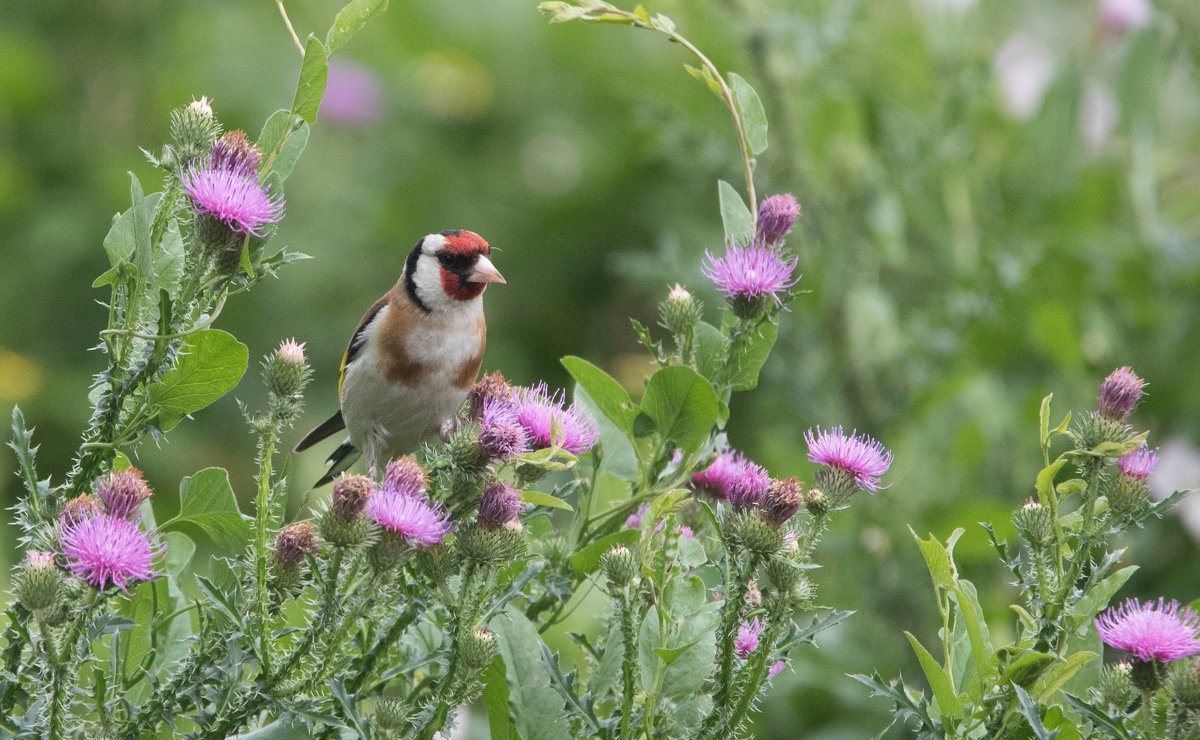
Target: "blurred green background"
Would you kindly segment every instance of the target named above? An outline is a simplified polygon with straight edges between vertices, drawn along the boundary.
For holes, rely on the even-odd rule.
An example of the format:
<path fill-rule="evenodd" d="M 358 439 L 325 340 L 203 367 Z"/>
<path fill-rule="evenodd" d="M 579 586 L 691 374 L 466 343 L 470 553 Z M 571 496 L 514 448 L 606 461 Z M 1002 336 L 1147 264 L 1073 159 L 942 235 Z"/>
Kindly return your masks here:
<path fill-rule="evenodd" d="M 771 124 L 770 147 L 758 164 L 758 193 L 793 192 L 805 210 L 792 239 L 809 292 L 794 303 L 758 390 L 735 397 L 729 439 L 777 475 L 809 475 L 802 435 L 809 426 L 843 424 L 875 436 L 896 452 L 889 487 L 838 517 L 818 554 L 821 602 L 859 612 L 776 680 L 759 722 L 759 737 L 862 738 L 883 730 L 888 708 L 843 674 L 877 670 L 886 677 L 918 670 L 900 630 L 936 640 L 930 584 L 906 526 L 943 537 L 963 526 L 958 562 L 979 587 L 994 629 L 1004 629 L 1013 595 L 976 522 L 991 520 L 1011 536 L 1007 513 L 1029 494 L 1040 462 L 1035 421 L 1040 398 L 1055 392 L 1055 415 L 1093 407 L 1096 383 L 1116 366 L 1130 364 L 1151 384 L 1135 419 L 1162 448 L 1156 487 L 1200 487 L 1200 81 L 1200 6 L 1190 0 L 891 0 L 666 0 L 645 5 L 668 16 L 722 68 L 745 76 L 763 97 Z M 276 239 L 313 257 L 230 304 L 219 322 L 261 356 L 289 336 L 306 342 L 317 373 L 302 428 L 334 411 L 337 366 L 349 332 L 370 302 L 393 283 L 412 244 L 428 231 L 465 227 L 485 235 L 509 284 L 487 291 L 490 343 L 484 365 L 520 382 L 568 383 L 559 356 L 584 355 L 636 387 L 646 372 L 628 318 L 654 322 L 657 302 L 676 280 L 700 293 L 714 319 L 720 300 L 699 271 L 703 251 L 721 249 L 716 179 L 742 183 L 736 141 L 724 107 L 681 69 L 686 53 L 657 35 L 613 27 L 549 26 L 531 0 L 397 1 L 337 56 L 322 117 L 287 187 L 287 216 Z M 90 351 L 106 317 L 90 282 L 108 266 L 100 243 L 114 213 L 128 205 L 129 170 L 152 191 L 161 180 L 137 149 L 159 150 L 171 109 L 207 94 L 224 124 L 256 135 L 268 114 L 288 104 L 300 61 L 272 3 L 100 1 L 9 4 L 0 31 L 0 250 L 0 413 L 19 403 L 40 444 L 40 473 L 61 479 L 87 418 L 86 391 L 102 357 Z M 254 445 L 233 398 L 255 404 L 262 394 L 253 371 L 235 392 L 136 457 L 169 510 L 180 478 L 210 465 L 229 467 L 238 493 L 250 494 Z M 1123 594 L 1196 600 L 1200 515 L 1197 502 L 1131 538 L 1126 558 L 1142 566 Z M 340 3 L 322 0 L 288 5 L 298 32 L 322 34 Z M 17 495 L 11 455 L 0 455 L 0 503 L 9 508 Z M 320 453 L 294 461 L 299 484 L 319 476 Z M 0 562 L 15 559 L 15 530 L 4 521 Z"/>

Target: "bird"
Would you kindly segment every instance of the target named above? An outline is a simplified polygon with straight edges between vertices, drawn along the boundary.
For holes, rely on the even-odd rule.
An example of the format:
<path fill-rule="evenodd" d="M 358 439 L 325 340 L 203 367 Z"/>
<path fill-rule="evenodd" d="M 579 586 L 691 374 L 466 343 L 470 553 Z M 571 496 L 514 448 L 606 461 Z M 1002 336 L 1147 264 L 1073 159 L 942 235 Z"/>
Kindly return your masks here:
<path fill-rule="evenodd" d="M 327 458 L 328 470 L 313 488 L 324 486 L 364 455 L 368 472 L 374 479 L 386 461 L 412 452 L 423 442 L 448 430 L 478 376 L 486 344 L 486 325 L 481 296 L 489 283 L 507 283 L 490 259 L 491 247 L 480 235 L 466 230 L 449 230 L 423 236 L 409 253 L 397 283 L 366 311 L 352 335 L 342 359 L 338 381 L 339 411 L 307 433 L 294 448 L 299 453 L 344 429 L 348 436 Z"/>

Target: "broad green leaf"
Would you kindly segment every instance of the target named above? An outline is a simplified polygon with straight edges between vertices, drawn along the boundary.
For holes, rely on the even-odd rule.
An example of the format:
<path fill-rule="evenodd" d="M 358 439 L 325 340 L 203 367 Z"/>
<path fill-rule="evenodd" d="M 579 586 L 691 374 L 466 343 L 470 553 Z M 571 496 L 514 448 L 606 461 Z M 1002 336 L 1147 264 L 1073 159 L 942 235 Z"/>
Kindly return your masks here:
<path fill-rule="evenodd" d="M 638 459 L 628 432 L 620 428 L 606 417 L 595 402 L 583 387 L 577 385 L 573 395 L 574 401 L 596 421 L 599 429 L 599 464 L 601 470 L 623 480 L 632 480 L 637 476 L 639 468 Z"/>
<path fill-rule="evenodd" d="M 329 57 L 334 54 L 362 29 L 370 18 L 380 14 L 388 8 L 388 0 L 352 0 L 338 12 L 331 27 L 327 33 L 325 44 Z"/>
<path fill-rule="evenodd" d="M 155 211 L 162 194 L 156 192 L 146 197 L 136 176 L 130 173 L 131 180 L 130 193 L 132 206 L 119 216 L 102 243 L 110 260 L 110 266 L 116 267 L 120 262 L 127 262 L 135 266 L 141 279 L 148 282 L 153 280 L 154 274 L 153 252 L 151 242 L 151 229 Z"/>
<path fill-rule="evenodd" d="M 668 634 L 662 639 L 659 622 L 653 609 L 643 620 L 638 639 L 638 660 L 643 686 L 653 686 L 657 672 L 662 672 L 661 695 L 667 699 L 700 691 L 713 670 L 716 651 L 716 628 L 718 620 L 715 603 L 706 603 L 700 610 L 693 613 L 677 625 L 668 624 Z M 667 650 L 673 659 L 669 665 L 659 654 L 658 650 Z"/>
<path fill-rule="evenodd" d="M 1091 620 L 1108 604 L 1111 599 L 1138 569 L 1137 565 L 1131 565 L 1111 574 L 1093 587 L 1077 602 L 1068 608 L 1068 614 L 1078 620 L 1085 621 Z"/>
<path fill-rule="evenodd" d="M 1039 428 L 1041 445 L 1045 449 L 1049 447 L 1049 418 L 1050 404 L 1053 397 L 1053 392 L 1044 397 L 1041 402 L 1039 412 Z"/>
<path fill-rule="evenodd" d="M 311 35 L 306 39 L 304 58 L 290 111 L 310 125 L 316 121 L 319 107 L 324 94 L 328 75 L 328 55 L 324 46 L 315 36 Z"/>
<path fill-rule="evenodd" d="M 509 717 L 509 695 L 505 664 L 502 656 L 497 656 L 485 672 L 481 679 L 484 684 L 482 698 L 488 717 L 490 736 L 493 740 L 517 740 L 516 731 Z"/>
<path fill-rule="evenodd" d="M 716 422 L 718 413 L 718 403 L 712 384 L 689 368 L 681 366 L 671 366 L 659 370 L 651 377 L 641 403 L 643 412 L 654 422 L 655 427 L 664 440 L 673 441 L 687 453 L 694 452 L 706 441 Z"/>
<path fill-rule="evenodd" d="M 129 597 L 118 602 L 118 613 L 130 619 L 135 626 L 123 632 L 120 642 L 121 659 L 126 677 L 131 679 L 140 673 L 139 665 L 156 672 L 166 666 L 176 664 L 189 650 L 188 638 L 192 632 L 189 612 L 177 613 L 188 604 L 177 582 L 179 577 L 190 561 L 196 549 L 195 544 L 183 534 L 172 532 L 162 536 L 167 549 L 160 565 L 164 577 L 138 584 Z M 131 701 L 144 700 L 149 693 L 150 686 L 141 683 L 127 696 Z M 169 623 L 163 623 L 158 620 L 171 614 L 175 615 Z"/>
<path fill-rule="evenodd" d="M 977 675 L 983 680 L 991 676 L 995 665 L 990 635 L 974 585 L 968 580 L 957 579 L 952 591 L 960 611 L 960 617 L 969 638 L 972 656 L 975 662 Z M 974 693 L 974 698 L 978 699 L 979 695 Z"/>
<path fill-rule="evenodd" d="M 580 550 L 571 559 L 571 565 L 579 575 L 586 575 L 595 571 L 603 554 L 616 545 L 632 546 L 640 536 L 640 531 L 635 529 L 624 529 L 601 538 Z"/>
<path fill-rule="evenodd" d="M 1031 693 L 1038 702 L 1043 703 L 1049 702 L 1057 690 L 1065 683 L 1083 666 L 1097 657 L 1096 653 L 1088 651 L 1080 651 L 1071 655 L 1064 661 L 1047 670 L 1035 684 Z"/>
<path fill-rule="evenodd" d="M 663 605 L 667 614 L 677 620 L 682 620 L 686 617 L 704 608 L 707 594 L 703 581 L 696 575 L 690 576 L 676 575 L 669 580 L 663 592 Z"/>
<path fill-rule="evenodd" d="M 561 363 L 576 381 L 580 387 L 584 388 L 598 409 L 621 430 L 631 435 L 632 421 L 636 413 L 628 392 L 613 378 L 598 367 L 580 357 L 569 356 L 562 358 Z"/>
<path fill-rule="evenodd" d="M 695 348 L 695 355 L 696 367 L 701 375 L 715 383 L 720 379 L 720 373 L 724 368 L 728 351 L 728 340 L 719 328 L 702 321 L 694 327 L 693 339 Z"/>
<path fill-rule="evenodd" d="M 490 628 L 496 633 L 507 676 L 509 717 L 522 740 L 571 740 L 565 724 L 559 720 L 566 702 L 552 686 L 548 672 L 541 660 L 541 640 L 536 629 L 520 610 L 510 604 L 506 611 L 491 620 Z"/>
<path fill-rule="evenodd" d="M 249 524 L 240 512 L 235 495 L 230 485 L 227 471 L 218 467 L 211 467 L 184 478 L 180 485 L 180 506 L 178 515 L 160 527 L 160 529 L 176 528 L 181 524 L 190 523 L 200 528 L 220 546 L 230 549 L 243 547 L 251 534 Z"/>
<path fill-rule="evenodd" d="M 1047 668 L 1058 661 L 1058 657 L 1052 654 L 1030 651 L 1009 664 L 1005 669 L 1001 679 L 1002 684 L 1015 684 L 1019 686 L 1026 687 L 1042 675 Z"/>
<path fill-rule="evenodd" d="M 748 244 L 754 237 L 754 217 L 737 191 L 728 183 L 722 180 L 719 183 L 719 194 L 720 210 L 724 228 L 726 243 Z"/>
<path fill-rule="evenodd" d="M 1036 480 L 1036 489 L 1039 495 L 1039 502 L 1044 506 L 1049 506 L 1051 502 L 1051 498 L 1054 494 L 1054 478 L 1064 465 L 1068 462 L 1069 458 L 1065 455 L 1060 457 L 1048 466 L 1042 469 L 1038 474 Z"/>
<path fill-rule="evenodd" d="M 956 576 L 950 556 L 946 548 L 931 534 L 928 540 L 922 540 L 910 526 L 910 532 L 916 541 L 921 551 L 935 586 L 939 589 L 953 589 Z M 955 531 L 960 533 L 964 530 L 959 529 Z"/>
<path fill-rule="evenodd" d="M 521 494 L 521 500 L 534 506 L 546 506 L 552 508 L 569 511 L 574 511 L 573 507 L 561 499 L 552 495 L 536 491 L 525 490 Z"/>
<path fill-rule="evenodd" d="M 680 563 L 683 568 L 697 568 L 708 563 L 708 558 L 703 546 L 698 539 L 691 538 L 680 538 L 678 545 L 680 554 Z"/>
<path fill-rule="evenodd" d="M 741 119 L 747 142 L 753 155 L 758 157 L 767 147 L 767 119 L 763 105 L 757 93 L 747 81 L 735 73 L 729 72 L 730 84 Z"/>
<path fill-rule="evenodd" d="M 957 717 L 962 715 L 962 707 L 955 692 L 951 678 L 937 661 L 921 644 L 914 635 L 905 630 L 905 634 L 918 658 L 934 696 L 938 703 L 943 717 Z"/>
<path fill-rule="evenodd" d="M 148 391 L 148 401 L 159 408 L 159 424 L 164 431 L 169 430 L 184 416 L 204 408 L 218 399 L 237 385 L 248 366 L 248 349 L 231 335 L 221 330 L 205 330 L 190 336 L 173 368 L 166 373 Z"/>
<path fill-rule="evenodd" d="M 759 374 L 776 342 L 779 327 L 774 321 L 767 321 L 756 326 L 738 353 L 729 356 L 726 379 L 733 390 L 752 390 L 757 387 Z"/>
<path fill-rule="evenodd" d="M 608 638 L 599 664 L 590 676 L 588 684 L 588 690 L 596 699 L 601 699 L 610 689 L 614 689 L 619 675 L 624 654 L 624 647 L 619 620 L 613 617 Z"/>
<path fill-rule="evenodd" d="M 256 145 L 264 154 L 263 162 L 260 168 L 260 176 L 272 171 L 280 171 L 285 179 L 291 168 L 283 166 L 281 159 L 281 151 L 287 144 L 294 133 L 307 126 L 302 119 L 296 116 L 289 110 L 278 110 L 268 117 L 258 138 Z"/>
<path fill-rule="evenodd" d="M 154 257 L 155 288 L 174 293 L 182 276 L 184 263 L 184 247 L 177 220 L 171 219 L 168 223 L 159 249 Z"/>

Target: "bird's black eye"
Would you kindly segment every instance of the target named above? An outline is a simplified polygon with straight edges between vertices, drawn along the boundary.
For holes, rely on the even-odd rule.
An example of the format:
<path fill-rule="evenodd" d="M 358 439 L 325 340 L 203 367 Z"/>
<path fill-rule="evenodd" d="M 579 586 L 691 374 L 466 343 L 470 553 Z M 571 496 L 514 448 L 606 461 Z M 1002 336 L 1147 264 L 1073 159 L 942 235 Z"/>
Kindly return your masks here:
<path fill-rule="evenodd" d="M 440 266 L 448 270 L 455 271 L 459 271 L 468 269 L 473 261 L 471 256 L 450 252 L 439 252 L 437 256 Z"/>

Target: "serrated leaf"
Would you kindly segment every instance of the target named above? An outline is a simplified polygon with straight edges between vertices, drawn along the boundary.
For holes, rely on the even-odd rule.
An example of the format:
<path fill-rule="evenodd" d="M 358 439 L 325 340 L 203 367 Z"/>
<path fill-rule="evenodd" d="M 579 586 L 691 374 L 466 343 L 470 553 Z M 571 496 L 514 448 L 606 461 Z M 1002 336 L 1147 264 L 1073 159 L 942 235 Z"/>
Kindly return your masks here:
<path fill-rule="evenodd" d="M 310 125 L 316 121 L 319 107 L 325 91 L 328 75 L 328 55 L 324 46 L 314 35 L 310 35 L 305 43 L 304 58 L 290 111 Z"/>
<path fill-rule="evenodd" d="M 904 631 L 921 665 L 934 696 L 938 702 L 943 717 L 957 717 L 962 715 L 962 707 L 956 695 L 952 681 L 944 669 L 910 632 Z"/>
<path fill-rule="evenodd" d="M 360 31 L 371 18 L 384 12 L 388 6 L 388 0 L 353 0 L 338 12 L 332 25 L 328 31 L 326 37 L 325 45 L 330 58 L 335 53 Z"/>
<path fill-rule="evenodd" d="M 1138 569 L 1137 565 L 1130 565 L 1110 575 L 1090 589 L 1081 599 L 1067 609 L 1068 614 L 1078 620 L 1084 621 L 1091 620 L 1108 604 L 1111 599 Z"/>
<path fill-rule="evenodd" d="M 245 372 L 248 364 L 248 349 L 231 335 L 221 330 L 205 330 L 189 336 L 173 368 L 163 375 L 148 391 L 148 401 L 159 409 L 160 428 L 167 432 L 184 416 L 204 408 L 235 387 Z"/>
<path fill-rule="evenodd" d="M 490 628 L 496 633 L 506 672 L 509 715 L 518 734 L 524 740 L 571 740 L 565 724 L 559 720 L 566 703 L 552 685 L 546 668 L 541 661 L 541 641 L 536 629 L 520 610 L 510 604 L 505 612 L 491 620 Z"/>
<path fill-rule="evenodd" d="M 1039 703 L 1046 703 L 1050 701 L 1055 691 L 1062 687 L 1079 669 L 1097 657 L 1096 653 L 1089 651 L 1079 651 L 1071 655 L 1064 661 L 1045 672 L 1041 678 L 1034 685 L 1032 694 Z"/>
<path fill-rule="evenodd" d="M 726 181 L 722 180 L 718 182 L 720 210 L 724 229 L 726 242 L 745 245 L 750 243 L 754 235 L 754 216 L 748 208 L 739 193 Z"/>
<path fill-rule="evenodd" d="M 1017 685 L 1015 689 L 1021 714 L 1025 718 L 1032 730 L 1037 740 L 1055 740 L 1059 733 L 1047 729 L 1042 720 L 1039 710 L 1039 706 L 1021 686 Z"/>
<path fill-rule="evenodd" d="M 561 499 L 551 495 L 536 491 L 526 490 L 521 492 L 521 498 L 524 502 L 534 506 L 546 506 L 551 508 L 569 511 L 574 511 L 573 507 Z"/>
<path fill-rule="evenodd" d="M 730 86 L 733 92 L 735 101 L 740 114 L 745 135 L 753 156 L 759 156 L 767 147 L 767 120 L 765 110 L 759 96 L 750 84 L 743 78 L 735 73 L 729 72 Z"/>
<path fill-rule="evenodd" d="M 718 401 L 711 383 L 689 368 L 681 366 L 671 366 L 659 370 L 651 377 L 641 403 L 643 412 L 653 421 L 656 429 L 663 439 L 674 442 L 687 453 L 695 452 L 708 438 L 716 422 L 718 413 Z"/>
<path fill-rule="evenodd" d="M 250 527 L 238 508 L 236 497 L 230 485 L 228 473 L 224 468 L 211 467 L 184 478 L 180 484 L 180 504 L 179 513 L 167 523 L 161 525 L 160 529 L 176 528 L 181 524 L 190 523 L 200 528 L 222 547 L 232 549 L 243 547 L 250 537 Z"/>
<path fill-rule="evenodd" d="M 1015 684 L 1023 687 L 1028 686 L 1039 677 L 1052 665 L 1058 662 L 1059 658 L 1052 654 L 1030 651 L 1010 663 L 1004 670 L 1001 680 L 1003 684 Z"/>

